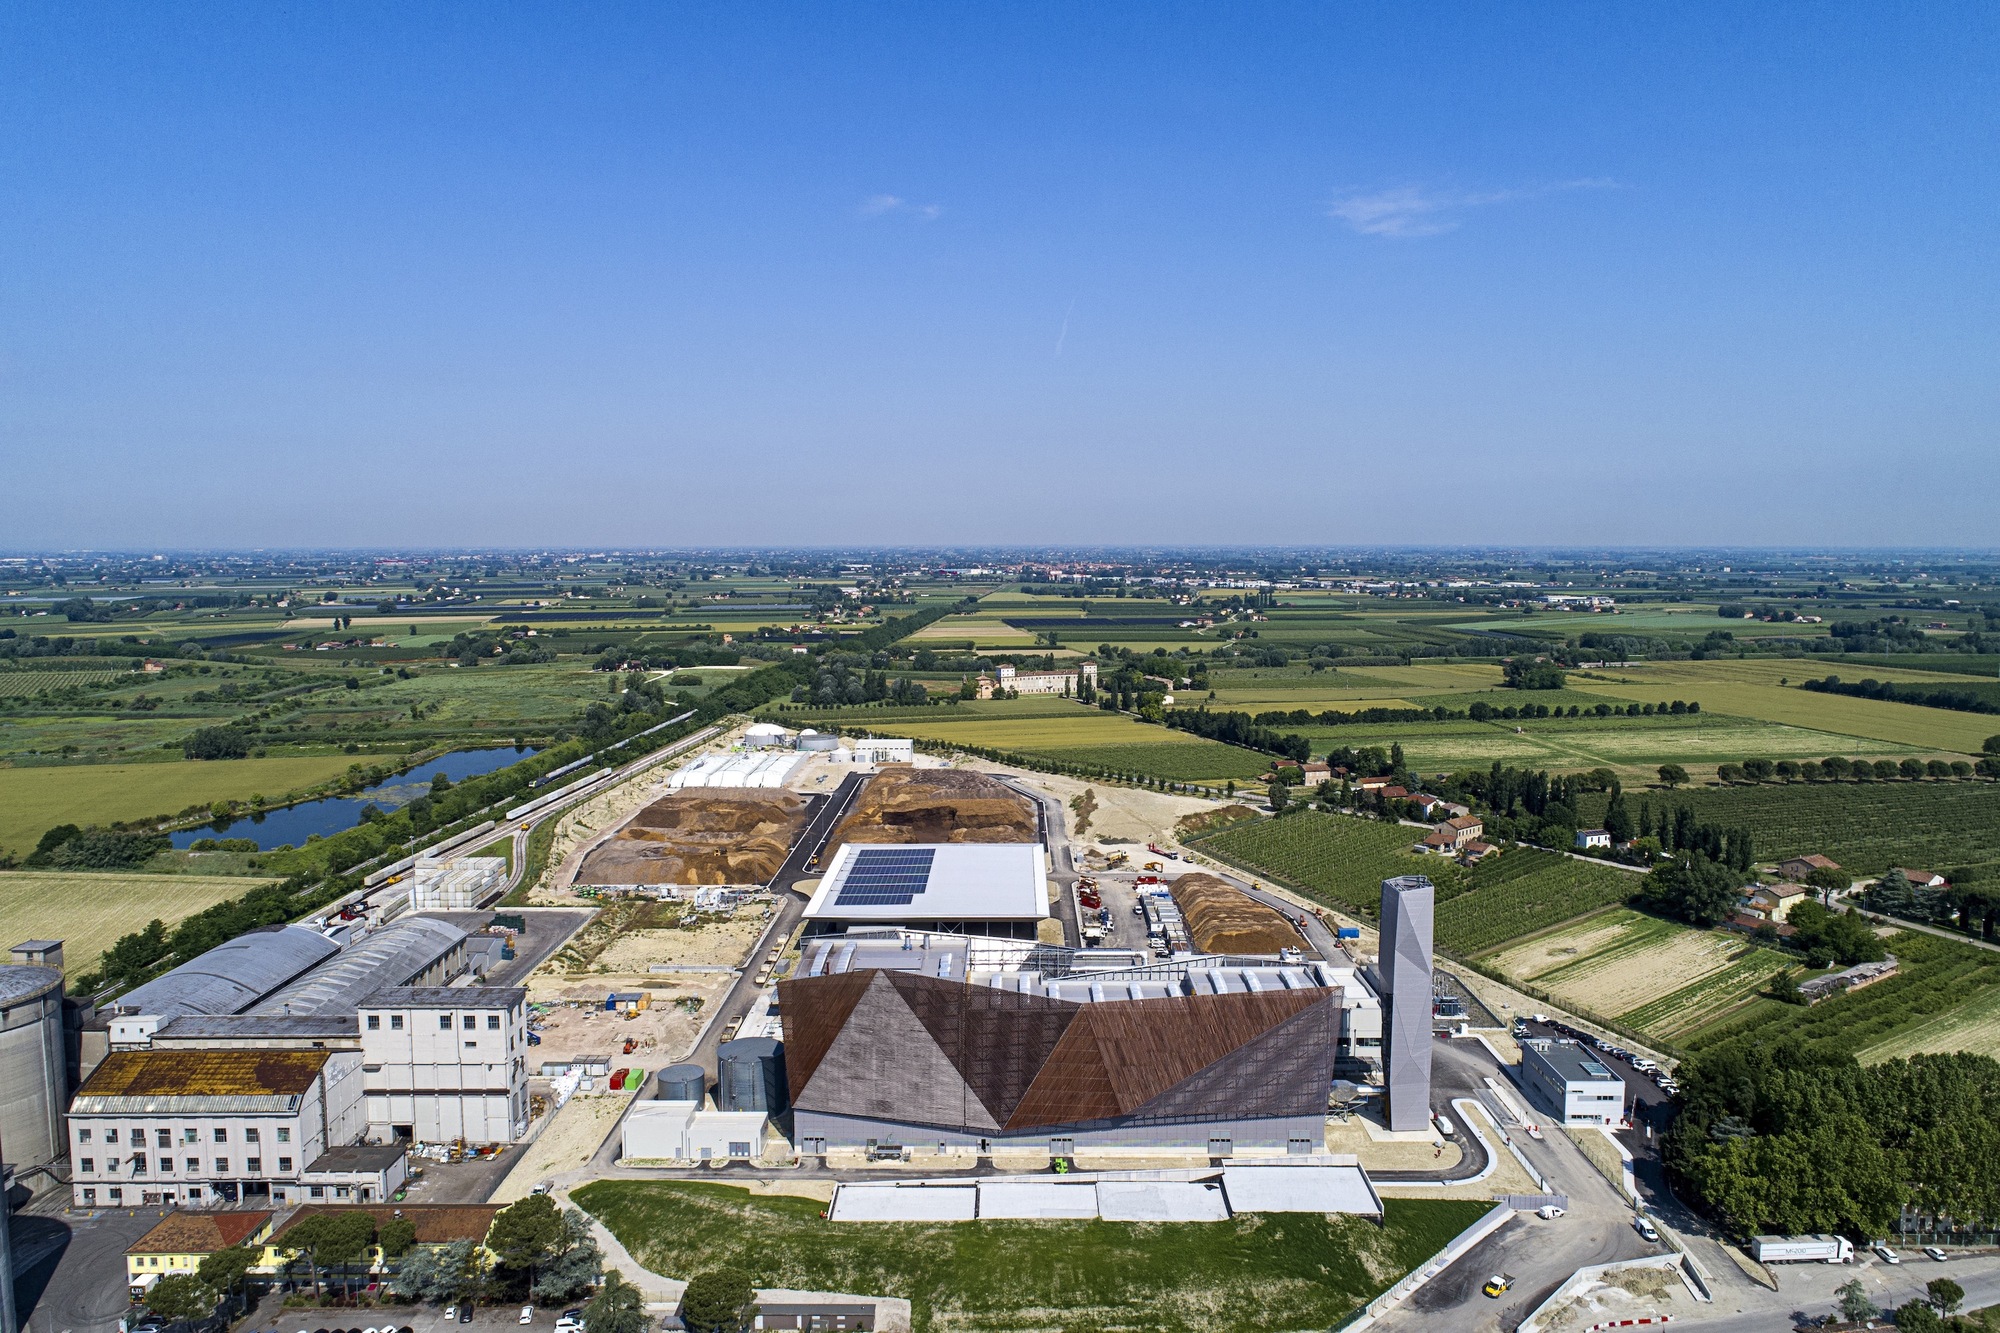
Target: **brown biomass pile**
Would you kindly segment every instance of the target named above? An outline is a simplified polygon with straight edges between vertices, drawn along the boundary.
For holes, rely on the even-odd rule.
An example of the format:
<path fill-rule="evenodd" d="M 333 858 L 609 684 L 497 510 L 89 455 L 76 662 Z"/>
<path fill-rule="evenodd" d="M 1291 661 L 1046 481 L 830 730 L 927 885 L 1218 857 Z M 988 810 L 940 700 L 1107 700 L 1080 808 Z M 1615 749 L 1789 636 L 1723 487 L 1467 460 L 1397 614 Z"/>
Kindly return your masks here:
<path fill-rule="evenodd" d="M 585 857 L 574 882 L 583 885 L 675 884 L 682 885 L 765 884 L 776 874 L 807 821 L 807 801 L 791 791 L 764 789 L 708 789 L 674 793 L 642 809 L 630 822 Z"/>
<path fill-rule="evenodd" d="M 1038 826 L 1031 801 L 984 774 L 968 771 L 893 767 L 873 777 L 837 830 L 831 843 L 1013 843 L 1038 841 Z"/>
<path fill-rule="evenodd" d="M 1299 947 L 1301 935 L 1280 912 L 1255 900 L 1217 877 L 1195 873 L 1179 876 L 1170 886 L 1172 897 L 1182 915 L 1195 947 L 1202 952 L 1224 954 L 1275 955 L 1284 947 Z"/>

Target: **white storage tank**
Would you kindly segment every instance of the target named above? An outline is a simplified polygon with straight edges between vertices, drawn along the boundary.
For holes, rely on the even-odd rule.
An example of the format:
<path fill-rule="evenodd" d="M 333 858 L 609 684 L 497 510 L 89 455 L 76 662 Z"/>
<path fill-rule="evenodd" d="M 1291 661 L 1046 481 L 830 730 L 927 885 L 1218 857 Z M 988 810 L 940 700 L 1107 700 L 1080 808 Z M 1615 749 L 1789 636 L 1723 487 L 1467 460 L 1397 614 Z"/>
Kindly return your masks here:
<path fill-rule="evenodd" d="M 796 743 L 796 748 L 802 751 L 815 752 L 829 752 L 838 748 L 839 742 L 837 736 L 830 734 L 822 734 L 810 729 L 801 732 Z"/>
<path fill-rule="evenodd" d="M 784 728 L 770 723 L 753 723 L 745 728 L 743 735 L 743 743 L 746 748 L 763 748 L 780 747 L 786 744 L 787 734 Z"/>
<path fill-rule="evenodd" d="M 708 1082 L 705 1068 L 698 1064 L 684 1063 L 670 1066 L 660 1071 L 657 1083 L 657 1099 L 673 1101 L 706 1102 Z"/>
<path fill-rule="evenodd" d="M 44 1165 L 66 1155 L 67 1141 L 63 1119 L 67 1104 L 62 1003 L 64 977 L 62 971 L 51 967 L 0 965 L 0 1143 L 4 1143 L 8 1162 L 17 1168 Z"/>

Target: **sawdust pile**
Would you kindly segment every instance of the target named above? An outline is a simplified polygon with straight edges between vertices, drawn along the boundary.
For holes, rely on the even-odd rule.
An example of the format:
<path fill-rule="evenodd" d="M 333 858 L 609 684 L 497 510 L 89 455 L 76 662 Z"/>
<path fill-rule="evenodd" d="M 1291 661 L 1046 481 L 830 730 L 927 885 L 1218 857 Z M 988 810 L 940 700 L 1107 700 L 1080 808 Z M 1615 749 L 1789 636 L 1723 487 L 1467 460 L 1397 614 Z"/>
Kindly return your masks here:
<path fill-rule="evenodd" d="M 831 843 L 1017 843 L 1038 840 L 1037 816 L 1030 801 L 989 776 L 965 770 L 913 769 L 895 767 L 874 776 L 836 832 Z"/>
<path fill-rule="evenodd" d="M 711 789 L 674 793 L 645 807 L 626 825 L 585 857 L 575 881 L 585 885 L 742 885 L 767 883 L 776 874 L 807 821 L 807 799 L 791 791 L 767 789 Z"/>
<path fill-rule="evenodd" d="M 1170 886 L 1171 894 L 1184 919 L 1195 947 L 1203 952 L 1224 954 L 1275 955 L 1283 948 L 1301 945 L 1299 933 L 1280 912 L 1259 902 L 1213 875 L 1194 873 L 1177 877 Z"/>

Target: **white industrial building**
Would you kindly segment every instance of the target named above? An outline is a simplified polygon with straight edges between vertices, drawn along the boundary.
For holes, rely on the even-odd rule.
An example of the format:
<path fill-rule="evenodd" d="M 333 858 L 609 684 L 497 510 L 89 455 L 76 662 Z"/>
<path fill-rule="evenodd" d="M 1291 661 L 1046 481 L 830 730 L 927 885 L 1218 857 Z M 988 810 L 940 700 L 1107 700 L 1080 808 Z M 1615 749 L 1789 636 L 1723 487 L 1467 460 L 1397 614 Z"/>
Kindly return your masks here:
<path fill-rule="evenodd" d="M 878 845 L 845 843 L 835 853 L 804 914 L 808 933 L 822 933 L 860 926 L 900 926 L 948 933 L 1033 939 L 1049 910 L 1044 848 L 1039 843 Z"/>
<path fill-rule="evenodd" d="M 705 754 L 674 771 L 667 781 L 671 790 L 691 788 L 781 788 L 806 757 L 794 750 L 759 749 L 738 754 Z"/>
<path fill-rule="evenodd" d="M 636 1102 L 622 1122 L 622 1159 L 687 1161 L 746 1160 L 760 1157 L 768 1117 L 761 1111 L 723 1111 L 706 1109 L 701 1101 L 653 1100 Z"/>
<path fill-rule="evenodd" d="M 415 911 L 469 911 L 478 909 L 488 897 L 499 892 L 507 880 L 507 862 L 503 857 L 419 858 L 413 868 L 410 886 L 410 906 Z"/>
<path fill-rule="evenodd" d="M 1521 1081 L 1543 1109 L 1559 1116 L 1566 1127 L 1617 1126 L 1625 1121 L 1626 1084 L 1616 1073 L 1575 1041 L 1539 1038 L 1522 1041 Z"/>
<path fill-rule="evenodd" d="M 364 1063 L 367 1128 L 370 1137 L 431 1142 L 506 1143 L 519 1138 L 528 1127 L 525 987 L 400 987 L 378 991 L 360 1006 L 360 1040 Z"/>
<path fill-rule="evenodd" d="M 877 764 L 899 762 L 913 762 L 915 754 L 915 743 L 912 739 L 898 738 L 861 737 L 852 739 L 852 756 L 854 762 Z"/>

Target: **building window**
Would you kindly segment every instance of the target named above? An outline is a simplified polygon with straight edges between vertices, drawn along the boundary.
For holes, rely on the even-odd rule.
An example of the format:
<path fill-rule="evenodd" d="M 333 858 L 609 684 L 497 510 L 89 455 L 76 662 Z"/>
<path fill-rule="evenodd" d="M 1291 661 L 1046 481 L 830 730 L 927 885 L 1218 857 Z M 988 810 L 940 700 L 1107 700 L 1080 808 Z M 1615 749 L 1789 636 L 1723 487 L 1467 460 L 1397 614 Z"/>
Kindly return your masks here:
<path fill-rule="evenodd" d="M 487 1015 L 486 1028 L 490 1031 L 498 1031 L 501 1027 L 501 1018 L 497 1015 Z"/>
<path fill-rule="evenodd" d="M 94 1206 L 96 1202 L 96 1191 L 92 1188 L 86 1188 L 82 1190 L 82 1200 L 85 1206 Z"/>
<path fill-rule="evenodd" d="M 280 1157 L 278 1160 L 278 1170 L 280 1174 L 289 1174 L 292 1170 L 293 1159 L 289 1157 Z"/>
<path fill-rule="evenodd" d="M 462 1027 L 467 1030 L 475 1030 L 477 1025 L 477 1020 L 476 1016 L 468 1014 L 463 1016 Z"/>
<path fill-rule="evenodd" d="M 214 1165 L 215 1173 L 219 1175 L 225 1175 L 229 1173 L 229 1160 L 226 1158 L 219 1157 L 214 1160 Z"/>
<path fill-rule="evenodd" d="M 87 1128 L 80 1128 L 78 1132 L 78 1142 L 82 1144 L 87 1144 L 92 1142 L 92 1129 Z"/>
<path fill-rule="evenodd" d="M 115 1205 L 121 1202 L 122 1196 L 122 1189 L 118 1187 L 111 1187 L 108 1192 L 108 1196 L 111 1203 Z"/>
<path fill-rule="evenodd" d="M 115 1127 L 108 1127 L 105 1132 L 105 1143 L 110 1144 L 115 1144 L 119 1142 L 119 1130 Z"/>
<path fill-rule="evenodd" d="M 82 1158 L 80 1161 L 80 1168 L 83 1173 L 94 1173 L 95 1169 L 94 1158 Z"/>
<path fill-rule="evenodd" d="M 314 1185 L 309 1187 L 309 1196 L 313 1199 L 323 1199 L 325 1195 L 324 1187 L 319 1185 Z"/>
<path fill-rule="evenodd" d="M 216 1128 L 213 1132 L 213 1141 L 216 1143 L 226 1143 L 228 1140 L 228 1132 L 226 1128 Z"/>
<path fill-rule="evenodd" d="M 367 1029 L 373 1031 L 380 1030 L 380 1016 L 375 1014 L 371 1014 L 367 1016 L 366 1023 Z"/>
<path fill-rule="evenodd" d="M 167 1129 L 156 1129 L 156 1142 L 158 1147 L 165 1148 L 171 1147 L 173 1142 L 171 1131 Z"/>
<path fill-rule="evenodd" d="M 183 1132 L 183 1144 L 193 1144 L 198 1142 L 198 1129 L 191 1127 L 186 1127 Z"/>
<path fill-rule="evenodd" d="M 255 1143 L 259 1142 L 260 1130 L 255 1127 L 245 1128 L 244 1135 L 246 1143 Z"/>
<path fill-rule="evenodd" d="M 289 1127 L 279 1127 L 276 1131 L 278 1143 L 286 1143 L 290 1142 L 290 1136 L 291 1132 Z"/>
<path fill-rule="evenodd" d="M 261 1174 L 261 1158 L 257 1157 L 251 1157 L 246 1159 L 246 1173 L 251 1174 Z"/>
<path fill-rule="evenodd" d="M 751 1144 L 746 1141 L 731 1141 L 729 1145 L 729 1153 L 732 1158 L 748 1158 L 751 1154 Z"/>
<path fill-rule="evenodd" d="M 452 1025 L 450 1015 L 446 1014 L 439 1015 L 439 1030 L 450 1030 Z"/>
<path fill-rule="evenodd" d="M 350 1187 L 342 1185 L 343 1186 L 336 1186 L 335 1191 L 336 1198 L 345 1199 L 350 1197 L 351 1193 Z"/>
<path fill-rule="evenodd" d="M 133 1154 L 132 1163 L 132 1170 L 135 1175 L 147 1173 L 147 1158 L 145 1154 Z"/>
<path fill-rule="evenodd" d="M 185 1168 L 188 1173 L 198 1173 L 200 1169 L 199 1158 L 190 1156 L 185 1159 Z"/>
<path fill-rule="evenodd" d="M 398 1031 L 403 1030 L 404 1026 L 404 1017 L 400 1014 L 391 1015 L 391 1030 Z"/>
<path fill-rule="evenodd" d="M 477 1044 L 476 1039 L 468 1039 L 464 1042 L 464 1046 L 469 1049 L 476 1048 Z"/>

